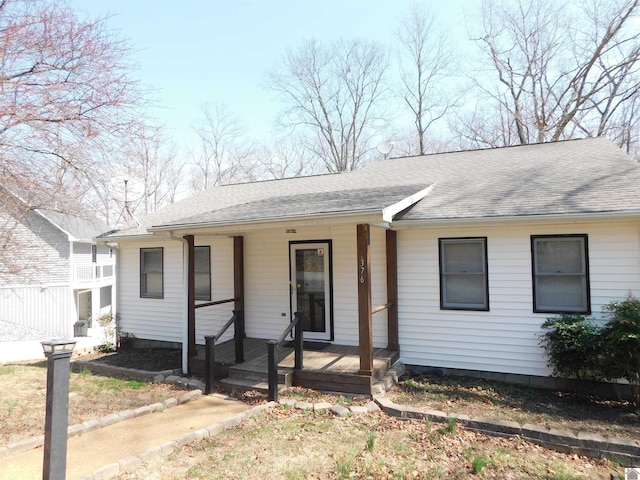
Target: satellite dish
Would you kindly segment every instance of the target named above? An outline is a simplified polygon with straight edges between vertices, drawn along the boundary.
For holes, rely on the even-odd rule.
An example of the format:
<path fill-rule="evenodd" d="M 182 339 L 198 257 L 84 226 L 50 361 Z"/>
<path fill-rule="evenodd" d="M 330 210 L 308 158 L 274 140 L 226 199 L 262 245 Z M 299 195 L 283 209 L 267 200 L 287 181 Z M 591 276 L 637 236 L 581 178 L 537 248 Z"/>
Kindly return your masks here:
<path fill-rule="evenodd" d="M 394 144 L 393 142 L 384 142 L 377 145 L 377 149 L 386 159 L 392 150 L 393 150 Z"/>

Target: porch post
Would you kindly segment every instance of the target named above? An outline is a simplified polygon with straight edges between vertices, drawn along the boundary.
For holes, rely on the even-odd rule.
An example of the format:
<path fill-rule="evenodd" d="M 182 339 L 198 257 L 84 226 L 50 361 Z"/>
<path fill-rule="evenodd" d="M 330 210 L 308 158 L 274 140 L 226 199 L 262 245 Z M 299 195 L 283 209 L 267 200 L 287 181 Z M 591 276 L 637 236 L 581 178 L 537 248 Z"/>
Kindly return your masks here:
<path fill-rule="evenodd" d="M 398 314 L 397 261 L 397 248 L 396 231 L 390 230 L 386 230 L 386 262 L 387 284 L 387 303 L 391 304 L 387 311 L 388 333 L 388 350 L 399 351 Z"/>
<path fill-rule="evenodd" d="M 243 242 L 243 236 L 233 236 L 234 274 L 234 314 L 239 315 L 234 325 L 234 337 L 235 345 L 236 363 L 244 363 L 244 347 L 243 340 L 246 336 L 244 318 L 244 265 Z"/>
<path fill-rule="evenodd" d="M 371 284 L 370 278 L 371 274 L 370 261 L 370 226 L 367 224 L 357 224 L 357 253 L 358 285 L 358 307 L 359 341 L 360 367 L 359 374 L 366 375 L 373 375 L 373 348 L 372 325 Z"/>
<path fill-rule="evenodd" d="M 195 302 L 195 243 L 193 234 L 182 236 L 187 243 L 188 256 L 187 261 L 187 318 L 188 340 L 188 357 L 191 358 L 197 356 L 197 351 L 195 335 L 196 325 Z"/>

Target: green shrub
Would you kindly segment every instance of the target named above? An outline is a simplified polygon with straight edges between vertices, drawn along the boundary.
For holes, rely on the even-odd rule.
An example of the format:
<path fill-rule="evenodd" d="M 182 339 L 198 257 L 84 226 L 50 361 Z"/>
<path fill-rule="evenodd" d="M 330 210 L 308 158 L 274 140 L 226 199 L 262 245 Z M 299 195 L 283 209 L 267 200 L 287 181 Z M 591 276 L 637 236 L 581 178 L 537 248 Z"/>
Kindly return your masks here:
<path fill-rule="evenodd" d="M 542 326 L 544 332 L 541 336 L 541 344 L 544 348 L 547 355 L 547 364 L 553 371 L 553 375 L 565 378 L 573 378 L 583 380 L 600 380 L 604 378 L 601 372 L 600 363 L 601 342 L 600 329 L 594 324 L 592 319 L 579 314 L 563 314 L 555 317 L 548 318 Z"/>
<path fill-rule="evenodd" d="M 630 295 L 625 301 L 613 301 L 602 309 L 609 320 L 602 331 L 603 359 L 602 363 L 603 375 L 605 379 L 614 381 L 621 378 L 626 380 L 631 384 L 634 395 L 635 404 L 640 406 L 640 300 Z"/>

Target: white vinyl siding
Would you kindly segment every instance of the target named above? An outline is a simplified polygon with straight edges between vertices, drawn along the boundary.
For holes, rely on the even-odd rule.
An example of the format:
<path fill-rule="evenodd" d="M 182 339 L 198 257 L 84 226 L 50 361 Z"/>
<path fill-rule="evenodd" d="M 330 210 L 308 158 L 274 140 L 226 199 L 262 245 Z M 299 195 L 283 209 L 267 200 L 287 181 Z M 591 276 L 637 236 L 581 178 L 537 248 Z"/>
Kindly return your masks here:
<path fill-rule="evenodd" d="M 486 238 L 440 238 L 439 243 L 440 265 L 440 297 L 442 309 L 481 310 L 489 310 L 487 276 Z"/>
<path fill-rule="evenodd" d="M 0 319 L 12 323 L 36 330 L 45 334 L 69 337 L 73 336 L 73 325 L 76 320 L 72 305 L 73 297 L 69 286 L 24 286 L 22 287 L 0 287 Z"/>
<path fill-rule="evenodd" d="M 121 330 L 138 338 L 174 342 L 181 342 L 183 338 L 183 328 L 185 315 L 186 301 L 183 270 L 183 243 L 179 241 L 155 239 L 151 238 L 149 242 L 128 242 L 121 245 L 118 252 L 118 264 L 117 299 Z M 149 248 L 162 246 L 164 254 L 164 299 L 140 298 L 140 248 Z"/>
<path fill-rule="evenodd" d="M 534 312 L 551 313 L 590 313 L 588 264 L 587 251 L 587 238 L 584 234 L 573 236 L 532 236 L 532 257 L 534 308 Z"/>
<path fill-rule="evenodd" d="M 600 319 L 602 306 L 613 300 L 622 300 L 630 293 L 640 297 L 640 228 L 632 222 L 622 223 L 556 225 L 539 223 L 539 225 L 474 228 L 446 228 L 446 237 L 487 236 L 488 272 L 491 312 L 439 310 L 438 238 L 443 237 L 443 229 L 408 230 L 398 232 L 399 330 L 401 360 L 406 364 L 413 365 L 544 376 L 550 374 L 543 351 L 539 344 L 540 326 L 550 314 L 532 312 L 531 235 L 563 235 L 575 233 L 588 233 L 591 301 L 593 315 Z"/>

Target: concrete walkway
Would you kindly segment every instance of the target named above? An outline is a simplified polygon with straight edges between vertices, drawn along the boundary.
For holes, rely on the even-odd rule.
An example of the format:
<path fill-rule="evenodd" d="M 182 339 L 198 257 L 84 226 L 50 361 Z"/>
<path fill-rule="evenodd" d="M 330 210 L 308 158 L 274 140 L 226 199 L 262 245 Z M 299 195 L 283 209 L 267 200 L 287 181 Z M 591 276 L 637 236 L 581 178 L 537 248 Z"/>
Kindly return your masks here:
<path fill-rule="evenodd" d="M 67 479 L 96 479 L 108 478 L 120 470 L 133 468 L 143 460 L 150 460 L 163 454 L 181 444 L 210 435 L 201 429 L 221 430 L 224 425 L 220 423 L 237 417 L 250 409 L 247 405 L 220 395 L 209 395 L 165 410 L 130 419 L 85 433 L 68 439 L 67 472 Z M 38 480 L 42 479 L 43 447 L 27 451 L 0 460 L 0 480 Z"/>

